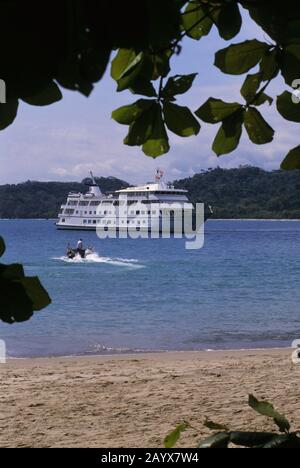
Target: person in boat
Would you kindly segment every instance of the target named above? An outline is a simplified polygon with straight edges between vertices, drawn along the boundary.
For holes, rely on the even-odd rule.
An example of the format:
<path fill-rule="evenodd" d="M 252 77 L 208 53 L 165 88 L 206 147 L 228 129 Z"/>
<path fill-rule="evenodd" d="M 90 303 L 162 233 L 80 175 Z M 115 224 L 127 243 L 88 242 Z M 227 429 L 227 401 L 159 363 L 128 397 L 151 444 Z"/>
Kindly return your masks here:
<path fill-rule="evenodd" d="M 84 248 L 82 239 L 79 239 L 79 240 L 77 244 L 77 251 L 82 258 L 85 258 L 85 250 Z"/>
<path fill-rule="evenodd" d="M 71 244 L 68 244 L 67 249 L 67 257 L 70 259 L 74 259 L 77 253 L 70 245 Z"/>

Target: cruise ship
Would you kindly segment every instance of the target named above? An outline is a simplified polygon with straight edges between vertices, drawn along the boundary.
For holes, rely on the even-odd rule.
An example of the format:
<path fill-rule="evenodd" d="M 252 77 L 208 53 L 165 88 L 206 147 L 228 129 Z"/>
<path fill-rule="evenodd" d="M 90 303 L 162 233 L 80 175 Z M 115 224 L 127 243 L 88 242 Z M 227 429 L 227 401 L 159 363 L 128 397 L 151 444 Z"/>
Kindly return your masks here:
<path fill-rule="evenodd" d="M 188 225 L 191 229 L 195 228 L 195 207 L 189 200 L 187 191 L 175 187 L 164 182 L 162 170 L 157 170 L 154 182 L 142 186 L 130 187 L 107 194 L 103 194 L 92 173 L 91 178 L 92 182 L 87 193 L 69 193 L 66 203 L 62 205 L 56 225 L 58 229 L 71 230 L 98 230 L 108 231 L 113 230 L 117 232 L 129 230 L 139 232 L 163 233 L 164 231 L 174 233 L 185 233 Z M 208 216 L 203 214 L 204 222 Z M 210 206 L 208 212 L 211 212 Z"/>

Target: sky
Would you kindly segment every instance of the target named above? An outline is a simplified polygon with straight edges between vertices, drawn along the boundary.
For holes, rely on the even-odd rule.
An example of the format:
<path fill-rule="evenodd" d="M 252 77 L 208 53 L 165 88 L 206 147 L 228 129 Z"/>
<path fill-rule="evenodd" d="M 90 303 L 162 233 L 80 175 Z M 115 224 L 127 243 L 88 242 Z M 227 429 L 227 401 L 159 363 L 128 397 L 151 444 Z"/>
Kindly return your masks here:
<path fill-rule="evenodd" d="M 196 137 L 184 139 L 170 134 L 171 149 L 168 154 L 155 160 L 144 155 L 140 148 L 129 147 L 122 144 L 127 132 L 127 127 L 119 125 L 111 119 L 111 112 L 120 106 L 134 102 L 139 98 L 127 92 L 117 93 L 115 82 L 110 78 L 109 69 L 101 82 L 97 83 L 91 96 L 87 98 L 75 92 L 63 91 L 64 99 L 55 105 L 39 108 L 21 103 L 15 123 L 0 134 L 0 153 L 1 161 L 0 184 L 17 183 L 29 180 L 52 181 L 79 181 L 86 177 L 91 169 L 98 176 L 114 176 L 132 183 L 140 183 L 152 180 L 157 167 L 164 169 L 166 180 L 173 180 L 191 176 L 203 169 L 219 167 L 228 168 L 249 164 L 261 167 L 269 170 L 278 169 L 281 161 L 290 149 L 299 144 L 297 124 L 285 121 L 278 113 L 275 106 L 264 105 L 260 108 L 266 119 L 276 131 L 274 142 L 269 145 L 259 146 L 253 145 L 244 131 L 239 148 L 231 154 L 217 158 L 210 148 L 219 125 L 202 124 L 201 133 Z M 185 40 L 182 54 L 172 60 L 172 74 L 186 74 L 198 72 L 198 76 L 191 91 L 179 99 L 178 104 L 187 105 L 195 111 L 211 96 L 231 102 L 236 101 L 243 102 L 239 92 L 245 76 L 224 75 L 213 65 L 215 52 L 231 43 L 237 43 L 247 39 L 270 40 L 245 13 L 243 27 L 241 33 L 229 42 L 220 39 L 215 28 L 212 34 L 200 41 Z M 268 94 L 274 97 L 288 88 L 280 76 L 268 90 Z"/>

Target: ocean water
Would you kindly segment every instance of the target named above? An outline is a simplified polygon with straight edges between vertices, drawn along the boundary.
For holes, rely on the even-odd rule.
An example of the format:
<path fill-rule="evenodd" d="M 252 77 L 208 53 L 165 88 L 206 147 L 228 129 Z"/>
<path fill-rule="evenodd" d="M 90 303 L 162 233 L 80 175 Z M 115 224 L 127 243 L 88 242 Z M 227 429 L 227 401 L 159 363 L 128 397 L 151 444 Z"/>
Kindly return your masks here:
<path fill-rule="evenodd" d="M 184 240 L 134 240 L 98 239 L 95 233 L 57 231 L 52 220 L 0 220 L 0 233 L 6 239 L 7 251 L 2 259 L 4 263 L 23 262 L 27 275 L 38 275 L 52 297 L 53 304 L 24 324 L 8 325 L 0 323 L 0 338 L 6 341 L 8 353 L 12 357 L 97 354 L 134 351 L 220 349 L 275 347 L 291 345 L 292 340 L 300 338 L 300 221 L 210 221 L 206 223 L 204 247 L 200 250 L 186 250 Z M 93 245 L 97 253 L 87 261 L 67 261 L 64 257 L 67 242 L 74 244 L 82 236 L 86 245 Z"/>

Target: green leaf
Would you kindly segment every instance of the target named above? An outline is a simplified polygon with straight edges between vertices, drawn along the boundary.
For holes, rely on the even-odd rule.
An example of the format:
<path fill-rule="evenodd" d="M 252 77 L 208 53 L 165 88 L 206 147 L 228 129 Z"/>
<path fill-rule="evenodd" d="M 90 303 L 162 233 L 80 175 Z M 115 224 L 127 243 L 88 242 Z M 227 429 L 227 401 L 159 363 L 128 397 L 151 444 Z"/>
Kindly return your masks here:
<path fill-rule="evenodd" d="M 267 103 L 270 105 L 272 105 L 273 101 L 273 98 L 264 93 L 258 93 L 258 96 L 253 100 L 252 104 L 255 106 L 259 106 L 263 104 Z"/>
<path fill-rule="evenodd" d="M 120 80 L 121 77 L 124 76 L 125 72 L 131 69 L 133 65 L 141 60 L 141 54 L 137 55 L 134 49 L 120 49 L 112 62 L 111 71 L 111 77 L 116 81 Z"/>
<path fill-rule="evenodd" d="M 156 105 L 155 114 L 152 123 L 152 131 L 150 136 L 145 143 L 142 148 L 144 153 L 148 156 L 155 158 L 164 154 L 168 152 L 170 148 L 169 141 L 162 115 L 162 110 L 159 104 Z"/>
<path fill-rule="evenodd" d="M 208 35 L 213 25 L 213 21 L 208 17 L 207 12 L 205 12 L 197 1 L 191 1 L 183 13 L 182 18 L 183 26 L 188 36 L 196 40 L 200 39 L 204 36 Z"/>
<path fill-rule="evenodd" d="M 213 6 L 211 9 L 211 17 L 218 29 L 220 35 L 224 40 L 229 40 L 236 36 L 240 32 L 242 24 L 242 18 L 240 13 L 239 6 L 235 3 L 232 2 L 220 7 L 220 9 L 214 10 Z"/>
<path fill-rule="evenodd" d="M 284 160 L 281 165 L 282 170 L 291 170 L 300 169 L 300 146 L 298 146 L 290 151 Z"/>
<path fill-rule="evenodd" d="M 237 75 L 245 73 L 258 64 L 270 48 L 268 44 L 255 40 L 251 40 L 238 44 L 232 45 L 217 52 L 215 58 L 215 65 L 223 72 L 229 74 Z"/>
<path fill-rule="evenodd" d="M 213 449 L 217 448 L 219 449 L 228 448 L 228 447 L 230 440 L 230 434 L 225 432 L 226 433 L 219 433 L 212 436 L 203 441 L 199 444 L 198 448 L 203 449 Z"/>
<path fill-rule="evenodd" d="M 193 74 L 187 75 L 177 75 L 168 79 L 168 81 L 162 92 L 162 96 L 165 98 L 173 97 L 177 95 L 183 94 L 190 90 L 195 79 L 197 75 L 197 73 Z"/>
<path fill-rule="evenodd" d="M 299 448 L 299 440 L 297 447 L 292 447 L 293 444 L 291 436 L 287 435 L 275 435 L 272 439 L 263 446 L 264 449 L 270 449 L 295 448 Z"/>
<path fill-rule="evenodd" d="M 10 99 L 4 104 L 0 104 L 0 130 L 3 130 L 13 123 L 16 117 L 18 108 L 18 100 L 16 99 Z"/>
<path fill-rule="evenodd" d="M 273 141 L 274 135 L 274 131 L 264 119 L 258 110 L 254 108 L 249 108 L 244 115 L 244 119 L 245 127 L 247 131 L 249 137 L 252 142 L 258 145 L 269 143 Z"/>
<path fill-rule="evenodd" d="M 152 66 L 150 78 L 153 80 L 159 79 L 157 78 L 161 77 L 165 77 L 169 74 L 171 69 L 170 64 L 170 59 L 172 54 L 170 50 L 159 54 L 155 54 L 150 56 L 151 62 L 151 68 Z M 149 69 L 148 74 L 150 70 L 151 69 Z"/>
<path fill-rule="evenodd" d="M 6 248 L 4 240 L 0 235 L 0 257 L 2 257 L 4 255 Z"/>
<path fill-rule="evenodd" d="M 295 122 L 300 122 L 300 103 L 297 104 L 293 102 L 293 95 L 289 92 L 285 91 L 284 93 L 277 97 L 277 108 L 279 113 L 287 120 Z"/>
<path fill-rule="evenodd" d="M 244 112 L 239 111 L 234 114 L 228 117 L 224 120 L 220 129 L 215 138 L 212 148 L 216 155 L 219 156 L 230 153 L 238 147 L 242 133 L 243 124 L 244 120 Z"/>
<path fill-rule="evenodd" d="M 273 433 L 263 432 L 230 432 L 230 442 L 238 446 L 252 448 L 258 447 L 264 445 L 268 443 L 277 435 Z"/>
<path fill-rule="evenodd" d="M 13 281 L 2 278 L 0 278 L 0 289 L 2 293 L 0 296 L 0 316 L 1 320 L 7 323 L 13 324 L 15 322 L 20 322 L 27 321 L 33 314 L 33 305 L 31 300 L 27 294 L 22 284 L 18 281 Z"/>
<path fill-rule="evenodd" d="M 164 447 L 167 448 L 173 448 L 176 444 L 180 438 L 181 434 L 189 427 L 188 424 L 181 424 L 177 426 L 175 430 L 174 430 L 167 435 L 164 440 Z"/>
<path fill-rule="evenodd" d="M 112 112 L 112 118 L 120 124 L 125 125 L 130 125 L 136 120 L 156 102 L 153 100 L 149 100 L 141 99 L 136 102 L 130 105 L 124 106 Z"/>
<path fill-rule="evenodd" d="M 253 395 L 249 395 L 249 406 L 255 410 L 255 411 L 264 416 L 266 416 L 273 419 L 276 424 L 281 432 L 285 432 L 290 430 L 290 425 L 286 417 L 277 412 L 274 408 L 273 405 L 268 402 L 264 401 L 258 401 Z"/>
<path fill-rule="evenodd" d="M 58 86 L 55 82 L 51 81 L 43 90 L 36 94 L 32 96 L 28 97 L 22 97 L 22 100 L 28 104 L 38 106 L 44 106 L 52 104 L 61 100 L 63 96 Z"/>
<path fill-rule="evenodd" d="M 118 84 L 117 91 L 120 92 L 133 86 L 138 78 L 140 74 L 143 67 L 144 54 L 141 51 L 138 55 L 133 49 L 120 49 L 118 53 L 114 59 L 112 63 L 111 72 L 111 76 L 116 80 Z"/>
<path fill-rule="evenodd" d="M 201 126 L 192 113 L 187 107 L 183 107 L 172 103 L 165 102 L 163 108 L 164 112 L 164 116 L 165 122 L 170 131 L 182 137 L 189 137 L 193 135 L 196 135 L 200 132 Z"/>
<path fill-rule="evenodd" d="M 271 80 L 277 76 L 279 72 L 278 53 L 277 49 L 274 49 L 267 52 L 262 59 L 260 63 L 260 72 L 262 76 L 262 81 L 267 81 Z"/>
<path fill-rule="evenodd" d="M 151 106 L 144 111 L 130 126 L 128 134 L 124 141 L 125 144 L 131 146 L 140 146 L 144 144 L 148 140 L 152 134 L 155 121 L 157 117 L 157 105 L 160 109 L 160 106 L 156 102 L 157 101 L 152 101 Z"/>
<path fill-rule="evenodd" d="M 156 97 L 157 93 L 152 83 L 146 79 L 138 78 L 139 79 L 135 80 L 133 84 L 132 83 L 129 89 L 133 94 L 137 94 L 149 97 Z"/>
<path fill-rule="evenodd" d="M 12 280 L 19 279 L 24 277 L 24 269 L 22 265 L 18 264 L 13 264 L 9 265 L 0 265 L 0 276 L 5 279 Z"/>
<path fill-rule="evenodd" d="M 292 20 L 290 17 L 289 19 L 286 30 L 287 39 L 286 42 L 288 44 L 300 43 L 300 21 L 299 17 Z"/>
<path fill-rule="evenodd" d="M 204 421 L 204 426 L 211 430 L 220 431 L 224 431 L 228 432 L 228 428 L 226 426 L 213 422 L 206 418 L 205 423 Z"/>
<path fill-rule="evenodd" d="M 281 63 L 281 72 L 285 80 L 288 85 L 292 85 L 293 81 L 299 77 L 300 65 L 300 44 L 293 44 L 285 48 L 282 58 Z"/>
<path fill-rule="evenodd" d="M 252 75 L 247 75 L 244 83 L 241 89 L 241 93 L 245 100 L 247 104 L 252 104 L 256 106 L 261 105 L 267 102 L 271 105 L 274 100 L 268 96 L 264 93 L 259 93 L 259 89 L 262 82 L 262 73 L 257 73 Z"/>
<path fill-rule="evenodd" d="M 75 58 L 64 61 L 61 61 L 56 79 L 59 84 L 64 87 L 71 90 L 77 91 L 88 97 L 93 90 L 93 86 L 92 81 L 86 78 L 83 74 L 81 69 L 80 62 L 77 58 Z M 106 67 L 105 63 L 103 67 Z"/>
<path fill-rule="evenodd" d="M 254 98 L 258 91 L 262 81 L 262 77 L 261 73 L 257 73 L 255 74 L 247 75 L 247 76 L 243 85 L 241 89 L 241 94 L 244 98 L 247 103 L 250 103 Z"/>
<path fill-rule="evenodd" d="M 180 34 L 180 24 L 181 18 L 180 11 L 177 4 L 172 0 L 149 0 L 141 2 L 135 2 L 132 4 L 128 4 L 128 8 L 126 8 L 126 13 L 129 9 L 130 14 L 135 18 L 136 16 L 136 27 L 138 31 L 146 29 L 145 36 L 148 40 L 147 42 L 155 47 L 153 48 L 159 50 L 167 46 L 174 37 L 178 37 Z M 139 14 L 140 11 L 145 12 L 141 18 L 141 23 L 138 22 Z M 126 30 L 126 17 L 125 19 L 124 34 L 127 38 L 128 34 Z M 134 30 L 135 34 L 133 38 L 138 34 Z M 117 3 L 116 9 L 120 7 Z"/>
<path fill-rule="evenodd" d="M 39 311 L 48 306 L 52 302 L 47 292 L 42 285 L 37 277 L 26 277 L 19 280 L 18 283 L 22 285 L 28 297 L 32 303 L 34 311 Z"/>
<path fill-rule="evenodd" d="M 228 103 L 218 99 L 210 98 L 196 111 L 196 115 L 202 120 L 208 123 L 216 124 L 220 122 L 242 108 L 241 104 L 235 102 L 233 103 Z"/>

